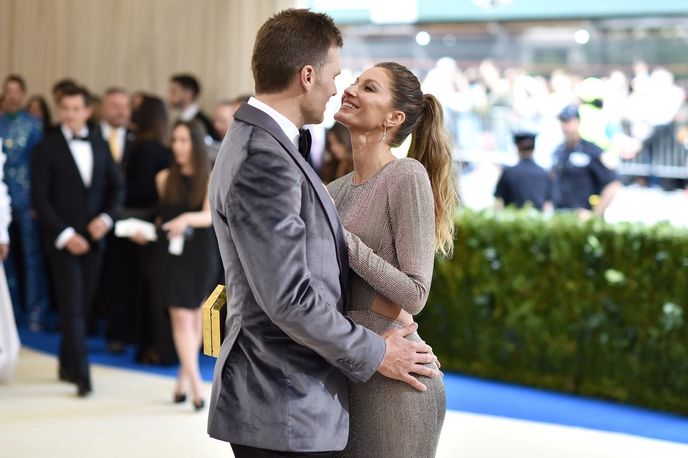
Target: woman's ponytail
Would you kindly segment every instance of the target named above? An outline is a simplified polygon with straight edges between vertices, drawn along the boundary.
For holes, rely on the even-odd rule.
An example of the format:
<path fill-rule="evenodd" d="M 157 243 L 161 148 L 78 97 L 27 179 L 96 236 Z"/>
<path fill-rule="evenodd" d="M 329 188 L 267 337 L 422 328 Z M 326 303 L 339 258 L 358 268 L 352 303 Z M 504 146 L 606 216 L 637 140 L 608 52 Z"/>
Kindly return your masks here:
<path fill-rule="evenodd" d="M 443 109 L 437 98 L 427 93 L 423 97 L 423 114 L 413 133 L 408 156 L 417 160 L 426 168 L 429 176 L 434 199 L 435 215 L 435 237 L 437 250 L 442 256 L 450 257 L 453 251 L 455 230 L 454 221 L 454 211 L 459 202 L 454 182 L 454 173 L 452 165 L 452 147 L 443 120 Z"/>

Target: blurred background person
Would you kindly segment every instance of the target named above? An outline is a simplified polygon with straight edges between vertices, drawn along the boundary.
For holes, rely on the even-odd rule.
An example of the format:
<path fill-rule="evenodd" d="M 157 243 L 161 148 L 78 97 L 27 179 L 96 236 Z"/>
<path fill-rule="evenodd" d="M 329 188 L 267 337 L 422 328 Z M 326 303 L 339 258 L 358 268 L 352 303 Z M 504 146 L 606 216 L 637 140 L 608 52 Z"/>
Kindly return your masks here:
<path fill-rule="evenodd" d="M 32 212 L 31 189 L 31 158 L 35 147 L 42 138 L 42 123 L 23 110 L 27 89 L 23 78 L 18 75 L 10 75 L 5 80 L 3 86 L 3 113 L 0 117 L 0 136 L 3 140 L 3 150 L 7 159 L 4 168 L 5 180 L 12 202 L 12 222 L 10 226 L 10 238 L 13 248 L 5 262 L 5 268 L 16 319 L 21 324 L 27 323 L 32 330 L 42 329 L 45 324 L 45 317 L 50 305 L 50 298 L 39 234 L 35 218 Z"/>
<path fill-rule="evenodd" d="M 220 100 L 213 109 L 212 118 L 213 131 L 217 140 L 213 140 L 208 146 L 208 152 L 212 165 L 217 157 L 222 142 L 233 122 L 234 114 L 241 104 L 247 101 L 250 96 L 240 96 L 233 99 Z"/>
<path fill-rule="evenodd" d="M 168 309 L 171 317 L 174 340 L 180 364 L 174 395 L 174 403 L 184 402 L 189 389 L 195 411 L 204 408 L 203 387 L 198 363 L 199 351 L 202 340 L 202 321 L 201 308 L 202 302 L 212 289 L 216 274 L 217 249 L 214 237 L 208 199 L 208 189 L 210 166 L 204 143 L 202 128 L 195 121 L 189 122 L 180 121 L 173 128 L 171 145 L 173 154 L 173 161 L 170 167 L 158 173 L 156 183 L 161 200 L 159 219 L 164 234 L 159 239 L 156 250 L 157 278 L 155 292 L 156 302 Z M 173 245 L 181 241 L 181 248 L 175 249 Z"/>
<path fill-rule="evenodd" d="M 555 164 L 553 169 L 554 189 L 554 204 L 557 209 L 570 209 L 578 211 L 583 217 L 588 217 L 593 206 L 590 199 L 594 195 L 599 196 L 599 201 L 594 207 L 595 214 L 602 216 L 622 185 L 616 173 L 605 166 L 602 161 L 602 149 L 595 144 L 581 138 L 579 131 L 580 123 L 580 118 L 577 106 L 571 105 L 563 110 L 559 116 L 565 140 L 555 153 Z"/>
<path fill-rule="evenodd" d="M 136 91 L 131 94 L 130 100 L 131 104 L 131 109 L 134 111 L 138 109 L 143 101 L 144 98 L 147 94 L 143 91 Z"/>
<path fill-rule="evenodd" d="M 132 288 L 126 277 L 134 270 L 129 266 L 134 263 L 132 258 L 129 254 L 131 243 L 115 236 L 114 230 L 108 233 L 98 290 L 96 294 L 96 305 L 98 315 L 107 317 L 108 325 L 107 331 L 108 349 L 113 352 L 123 352 L 125 342 L 133 342 L 130 333 L 132 314 L 126 314 L 122 318 L 123 326 L 114 326 L 122 310 L 135 304 L 126 293 Z M 97 132 L 108 145 L 111 156 L 122 173 L 124 169 L 125 159 L 133 140 L 133 134 L 128 129 L 130 122 L 131 114 L 130 97 L 123 88 L 111 87 L 105 91 L 101 107 L 101 121 L 98 127 Z"/>
<path fill-rule="evenodd" d="M 91 94 L 92 102 L 92 109 L 91 114 L 88 120 L 89 129 L 95 131 L 98 129 L 101 121 L 101 116 L 102 98 L 96 94 Z"/>
<path fill-rule="evenodd" d="M 59 109 L 59 101 L 61 97 L 65 90 L 68 90 L 78 86 L 77 82 L 73 79 L 69 78 L 64 78 L 54 83 L 51 90 L 53 105 L 56 109 Z M 59 129 L 60 125 L 59 119 L 56 123 L 51 126 L 51 129 Z"/>
<path fill-rule="evenodd" d="M 100 132 L 103 139 L 107 142 L 114 161 L 120 166 L 123 164 L 128 144 L 132 139 L 128 134 L 128 130 L 131 114 L 131 101 L 125 89 L 116 87 L 112 87 L 107 89 L 103 97 L 101 108 Z"/>
<path fill-rule="evenodd" d="M 213 111 L 213 117 L 212 117 L 214 132 L 221 143 L 233 122 L 234 114 L 241 104 L 247 102 L 251 95 L 242 95 L 230 100 L 224 100 L 217 103 Z"/>
<path fill-rule="evenodd" d="M 657 162 L 662 152 L 667 149 L 676 151 L 681 149 L 681 145 L 676 142 L 676 119 L 686 101 L 686 93 L 684 89 L 676 85 L 674 75 L 664 68 L 658 67 L 651 72 L 646 82 L 648 97 L 642 111 L 650 128 L 648 137 L 643 141 L 640 156 L 645 162 L 653 163 Z M 652 175 L 648 179 L 648 184 L 652 186 L 660 185 L 667 188 L 682 187 L 685 180 L 660 179 Z"/>
<path fill-rule="evenodd" d="M 85 88 L 72 87 L 65 90 L 60 98 L 59 113 L 61 124 L 60 129 L 51 133 L 41 142 L 32 158 L 32 171 L 35 178 L 32 189 L 33 204 L 41 226 L 44 244 L 51 269 L 55 296 L 60 314 L 62 336 L 60 345 L 58 378 L 76 384 L 78 397 L 84 397 L 93 392 L 86 346 L 86 333 L 100 268 L 105 237 L 112 227 L 121 199 L 121 184 L 119 171 L 111 156 L 106 143 L 94 132 L 89 132 L 87 121 L 91 113 L 91 96 Z"/>
<path fill-rule="evenodd" d="M 2 150 L 2 143 L 0 140 L 0 383 L 9 382 L 12 378 L 17 361 L 20 345 L 12 304 L 2 262 L 6 259 L 9 252 L 10 242 L 8 230 L 11 219 L 11 203 L 3 177 L 3 167 L 6 158 Z"/>
<path fill-rule="evenodd" d="M 353 171 L 353 157 L 351 139 L 349 131 L 346 127 L 336 121 L 331 128 L 327 131 L 325 147 L 325 162 L 321 170 L 321 178 L 325 184 L 327 184 Z"/>
<path fill-rule="evenodd" d="M 512 205 L 520 208 L 528 204 L 539 210 L 552 210 L 552 186 L 549 174 L 535 163 L 533 159 L 533 153 L 535 145 L 536 134 L 530 132 L 522 131 L 513 134 L 513 139 L 519 153 L 519 161 L 516 166 L 505 168 L 498 182 L 495 190 L 496 204 L 497 208 Z"/>
<path fill-rule="evenodd" d="M 42 95 L 33 95 L 28 100 L 26 107 L 26 111 L 35 118 L 41 121 L 43 126 L 43 133 L 47 132 L 52 124 L 52 118 L 50 110 L 46 100 Z"/>
<path fill-rule="evenodd" d="M 445 123 L 449 133 L 452 138 L 458 138 L 457 126 L 458 127 L 459 98 L 457 87 L 460 71 L 455 60 L 449 57 L 441 57 L 436 62 L 434 67 L 428 73 L 422 83 L 422 88 L 424 93 L 429 93 L 438 98 L 443 107 Z"/>
<path fill-rule="evenodd" d="M 213 124 L 209 117 L 202 112 L 197 102 L 198 97 L 201 91 L 201 86 L 197 78 L 189 74 L 176 74 L 171 77 L 169 86 L 168 101 L 172 108 L 179 111 L 178 120 L 183 121 L 197 120 L 205 129 L 204 140 L 206 135 L 210 137 L 211 141 L 221 141 L 214 129 Z M 211 143 L 206 140 L 205 143 Z"/>
<path fill-rule="evenodd" d="M 174 364 L 177 360 L 173 343 L 169 316 L 166 310 L 156 306 L 153 299 L 154 249 L 142 240 L 123 241 L 122 254 L 127 260 L 118 278 L 117 299 L 109 313 L 108 338 L 115 348 L 117 341 L 135 342 L 137 346 L 137 361 L 149 364 Z M 142 95 L 139 106 L 133 111 L 131 120 L 135 135 L 124 165 L 125 200 L 122 215 L 126 218 L 131 217 L 153 223 L 158 212 L 159 200 L 155 179 L 157 174 L 171 164 L 171 153 L 167 147 L 169 127 L 168 112 L 163 100 L 155 96 Z"/>

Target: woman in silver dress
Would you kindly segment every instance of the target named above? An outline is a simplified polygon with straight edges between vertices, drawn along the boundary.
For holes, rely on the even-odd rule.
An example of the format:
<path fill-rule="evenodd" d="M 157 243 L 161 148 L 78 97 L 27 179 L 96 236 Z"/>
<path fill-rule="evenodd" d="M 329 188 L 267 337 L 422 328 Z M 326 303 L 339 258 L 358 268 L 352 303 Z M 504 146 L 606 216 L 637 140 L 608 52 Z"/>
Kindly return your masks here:
<path fill-rule="evenodd" d="M 346 312 L 354 321 L 381 334 L 414 322 L 412 317 L 421 311 L 428 297 L 435 254 L 450 255 L 453 247 L 453 213 L 457 200 L 453 179 L 450 142 L 442 121 L 442 107 L 434 96 L 423 94 L 418 80 L 407 68 L 395 63 L 381 63 L 363 72 L 352 86 L 346 89 L 342 98 L 342 107 L 334 118 L 349 128 L 353 147 L 354 171 L 330 184 L 328 188 L 335 202 L 346 231 L 352 275 L 350 309 Z M 446 409 L 444 386 L 441 379 L 419 378 L 428 390 L 420 393 L 404 383 L 377 374 L 366 384 L 350 384 L 350 430 L 347 448 L 337 456 L 394 458 L 401 457 L 425 458 L 435 455 Z M 395 159 L 390 149 L 399 145 L 412 133 L 412 141 L 407 159 Z M 415 332 L 408 339 L 421 340 Z"/>

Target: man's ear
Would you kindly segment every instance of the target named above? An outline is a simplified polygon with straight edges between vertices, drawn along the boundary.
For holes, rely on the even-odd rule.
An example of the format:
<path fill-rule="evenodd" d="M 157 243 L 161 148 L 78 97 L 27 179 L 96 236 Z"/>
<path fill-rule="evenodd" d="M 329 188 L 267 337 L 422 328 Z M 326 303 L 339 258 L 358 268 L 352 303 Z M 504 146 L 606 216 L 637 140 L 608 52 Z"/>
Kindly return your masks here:
<path fill-rule="evenodd" d="M 299 73 L 299 80 L 301 85 L 305 90 L 309 90 L 314 83 L 315 79 L 315 68 L 310 65 L 305 65 Z"/>

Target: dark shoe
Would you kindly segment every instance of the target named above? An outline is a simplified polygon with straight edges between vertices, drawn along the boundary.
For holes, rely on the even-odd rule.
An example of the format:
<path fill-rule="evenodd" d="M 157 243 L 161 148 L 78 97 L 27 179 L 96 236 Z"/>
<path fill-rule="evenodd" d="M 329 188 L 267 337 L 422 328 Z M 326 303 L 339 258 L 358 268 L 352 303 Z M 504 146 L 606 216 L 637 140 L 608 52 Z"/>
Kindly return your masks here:
<path fill-rule="evenodd" d="M 69 371 L 64 368 L 60 366 L 58 370 L 58 377 L 60 381 L 68 382 L 71 383 L 77 383 L 77 377 Z"/>
<path fill-rule="evenodd" d="M 77 388 L 77 396 L 83 398 L 84 398 L 91 394 L 93 391 L 90 381 L 85 381 L 81 380 L 76 382 Z"/>
<path fill-rule="evenodd" d="M 185 393 L 174 393 L 173 403 L 177 404 L 185 402 L 187 397 Z"/>
<path fill-rule="evenodd" d="M 160 365 L 161 363 L 160 357 L 158 353 L 155 349 L 147 349 L 138 356 L 138 362 L 145 365 Z"/>
<path fill-rule="evenodd" d="M 192 404 L 193 404 L 194 410 L 197 412 L 203 410 L 205 406 L 205 402 L 204 399 L 201 398 L 200 400 L 194 400 Z"/>
<path fill-rule="evenodd" d="M 124 343 L 120 341 L 113 340 L 108 343 L 108 350 L 110 353 L 117 354 L 121 354 L 125 353 L 126 347 Z"/>

